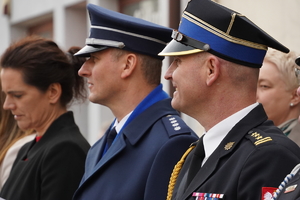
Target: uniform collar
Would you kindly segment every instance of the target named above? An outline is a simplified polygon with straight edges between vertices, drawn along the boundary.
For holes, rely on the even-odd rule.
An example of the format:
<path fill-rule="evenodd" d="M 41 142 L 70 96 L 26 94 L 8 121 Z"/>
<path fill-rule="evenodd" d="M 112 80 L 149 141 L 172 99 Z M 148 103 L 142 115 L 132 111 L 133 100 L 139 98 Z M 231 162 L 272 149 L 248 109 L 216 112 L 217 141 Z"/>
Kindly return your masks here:
<path fill-rule="evenodd" d="M 151 106 L 161 100 L 169 98 L 168 94 L 162 90 L 162 84 L 160 84 L 146 96 L 132 112 L 128 114 L 129 116 L 124 121 L 122 118 L 121 122 L 123 120 L 122 124 L 123 125 L 118 127 L 119 130 L 116 129 L 118 133 L 122 131 L 129 123 Z"/>
<path fill-rule="evenodd" d="M 132 111 L 128 114 L 127 114 L 119 123 L 116 119 L 113 126 L 112 125 L 112 129 L 114 127 L 116 127 L 117 134 L 119 134 L 120 131 L 126 122 L 127 120 L 130 116 L 132 112 Z"/>
<path fill-rule="evenodd" d="M 205 153 L 205 157 L 202 164 L 203 165 L 209 157 L 215 150 L 233 127 L 243 118 L 252 110 L 259 105 L 257 102 L 237 112 L 223 120 L 214 126 L 208 131 L 203 134 L 205 134 L 203 140 L 204 147 Z"/>

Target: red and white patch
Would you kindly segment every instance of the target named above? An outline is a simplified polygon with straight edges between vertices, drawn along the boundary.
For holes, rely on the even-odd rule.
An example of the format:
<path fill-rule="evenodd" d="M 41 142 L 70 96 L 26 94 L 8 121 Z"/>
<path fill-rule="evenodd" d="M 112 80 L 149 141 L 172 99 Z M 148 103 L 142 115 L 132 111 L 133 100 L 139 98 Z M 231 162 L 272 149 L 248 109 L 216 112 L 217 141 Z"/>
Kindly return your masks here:
<path fill-rule="evenodd" d="M 277 189 L 278 188 L 270 187 L 262 187 L 262 193 L 261 200 L 271 200 L 274 194 Z"/>

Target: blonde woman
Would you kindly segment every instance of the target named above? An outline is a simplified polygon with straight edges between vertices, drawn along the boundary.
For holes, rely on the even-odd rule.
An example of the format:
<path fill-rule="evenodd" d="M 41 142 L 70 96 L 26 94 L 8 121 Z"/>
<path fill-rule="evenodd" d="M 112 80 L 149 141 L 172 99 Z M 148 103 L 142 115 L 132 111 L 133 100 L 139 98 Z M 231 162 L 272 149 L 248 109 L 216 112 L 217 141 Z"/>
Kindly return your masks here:
<path fill-rule="evenodd" d="M 284 133 L 286 135 L 296 142 L 300 146 L 300 130 L 296 130 L 300 128 L 299 124 L 298 119 L 300 112 L 300 99 L 297 93 L 297 89 L 299 85 L 295 72 L 296 65 L 295 61 L 297 54 L 293 51 L 286 54 L 273 49 L 269 49 L 264 60 L 260 73 L 259 78 L 257 90 L 257 101 L 263 104 L 264 107 L 269 119 L 273 121 L 275 125 L 279 127 Z"/>

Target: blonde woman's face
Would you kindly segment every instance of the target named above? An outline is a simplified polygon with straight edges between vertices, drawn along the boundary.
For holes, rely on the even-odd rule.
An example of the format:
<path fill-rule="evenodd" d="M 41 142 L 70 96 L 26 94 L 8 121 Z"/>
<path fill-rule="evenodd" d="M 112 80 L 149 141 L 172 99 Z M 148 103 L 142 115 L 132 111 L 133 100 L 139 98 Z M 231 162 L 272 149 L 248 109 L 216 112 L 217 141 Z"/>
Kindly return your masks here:
<path fill-rule="evenodd" d="M 290 110 L 290 106 L 291 100 L 293 96 L 292 91 L 287 91 L 287 86 L 282 77 L 277 67 L 273 63 L 269 62 L 264 62 L 260 72 L 257 89 L 257 101 L 263 105 L 269 119 L 273 121 L 276 126 L 280 125 L 287 120 L 286 118 Z"/>

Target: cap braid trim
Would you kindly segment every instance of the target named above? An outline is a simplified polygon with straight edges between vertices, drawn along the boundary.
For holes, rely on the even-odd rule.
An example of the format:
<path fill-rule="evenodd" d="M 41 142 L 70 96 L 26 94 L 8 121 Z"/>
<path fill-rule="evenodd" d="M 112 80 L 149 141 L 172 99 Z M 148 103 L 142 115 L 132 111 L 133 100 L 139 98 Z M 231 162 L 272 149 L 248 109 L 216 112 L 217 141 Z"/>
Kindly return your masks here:
<path fill-rule="evenodd" d="M 106 30 L 108 31 L 117 32 L 122 34 L 129 35 L 131 36 L 140 38 L 152 41 L 158 43 L 165 45 L 168 43 L 165 42 L 152 37 L 150 37 L 143 35 L 139 34 L 126 31 L 124 31 L 112 28 L 102 26 L 98 26 L 92 25 L 91 28 L 98 29 Z"/>
<path fill-rule="evenodd" d="M 239 44 L 253 48 L 257 49 L 266 50 L 267 50 L 267 46 L 265 45 L 260 44 L 252 42 L 238 38 L 231 36 L 209 24 L 193 15 L 192 14 L 185 11 L 182 17 L 193 23 L 206 30 L 212 33 L 213 34 L 218 36 L 226 40 L 234 43 Z"/>

